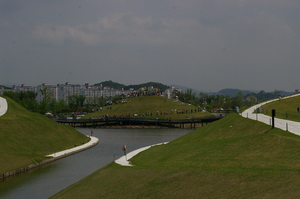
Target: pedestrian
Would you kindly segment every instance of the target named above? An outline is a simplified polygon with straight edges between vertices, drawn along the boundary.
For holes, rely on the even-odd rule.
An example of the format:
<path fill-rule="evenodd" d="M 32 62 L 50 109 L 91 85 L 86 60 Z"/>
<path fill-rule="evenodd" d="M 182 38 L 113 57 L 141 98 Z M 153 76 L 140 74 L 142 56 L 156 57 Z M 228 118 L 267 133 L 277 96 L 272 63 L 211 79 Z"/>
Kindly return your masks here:
<path fill-rule="evenodd" d="M 92 136 L 94 132 L 93 131 L 92 129 L 91 131 L 91 136 Z"/>

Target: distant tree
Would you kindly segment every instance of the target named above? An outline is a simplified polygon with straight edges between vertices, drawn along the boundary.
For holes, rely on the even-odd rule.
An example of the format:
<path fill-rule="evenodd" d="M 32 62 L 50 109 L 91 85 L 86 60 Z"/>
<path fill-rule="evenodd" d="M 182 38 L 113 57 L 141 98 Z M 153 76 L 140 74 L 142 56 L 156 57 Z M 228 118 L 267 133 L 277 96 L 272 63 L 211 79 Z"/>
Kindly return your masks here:
<path fill-rule="evenodd" d="M 207 93 L 200 92 L 199 97 L 199 101 L 200 105 L 204 105 L 208 103 L 207 102 L 208 97 Z"/>
<path fill-rule="evenodd" d="M 278 90 L 274 90 L 274 96 L 275 98 L 280 96 L 281 92 Z"/>
<path fill-rule="evenodd" d="M 102 97 L 98 97 L 97 99 L 96 97 L 96 103 L 99 107 L 103 107 L 104 106 L 106 102 L 106 98 Z"/>
<path fill-rule="evenodd" d="M 11 97 L 10 98 L 20 104 L 24 107 L 30 111 L 38 111 L 38 104 L 35 99 L 37 95 L 35 92 L 31 91 L 23 91 L 16 93 L 18 92 L 8 91 L 4 91 L 3 94 L 3 96 Z"/>
<path fill-rule="evenodd" d="M 187 90 L 184 94 L 184 102 L 191 102 L 195 100 L 196 93 L 193 93 L 192 89 L 187 89 Z"/>
<path fill-rule="evenodd" d="M 84 106 L 85 96 L 81 95 L 72 95 L 68 96 L 68 103 L 71 110 L 76 111 L 79 107 L 83 107 Z"/>
<path fill-rule="evenodd" d="M 252 94 L 248 94 L 246 98 L 247 100 L 247 106 L 251 106 L 257 103 L 257 98 L 253 95 L 255 94 L 250 93 Z"/>
<path fill-rule="evenodd" d="M 116 83 L 118 82 L 114 82 L 110 80 L 108 81 L 104 81 L 100 83 L 95 84 L 95 86 L 99 86 L 102 85 L 104 87 L 108 87 L 116 89 L 120 89 L 125 87 L 127 85 Z"/>
<path fill-rule="evenodd" d="M 236 95 L 235 99 L 233 100 L 233 104 L 234 106 L 238 106 L 240 108 L 244 106 L 244 96 L 242 92 L 238 92 Z"/>
<path fill-rule="evenodd" d="M 50 107 L 46 100 L 44 99 L 40 101 L 39 108 L 39 112 L 42 114 L 44 114 L 50 111 Z"/>
<path fill-rule="evenodd" d="M 6 96 L 17 102 L 20 102 L 19 95 L 18 93 L 11 91 L 4 91 L 3 94 L 3 96 Z"/>
<path fill-rule="evenodd" d="M 50 104 L 53 94 L 50 88 L 46 87 L 44 87 L 41 89 L 40 90 L 42 96 L 42 100 L 45 100 L 46 103 Z"/>

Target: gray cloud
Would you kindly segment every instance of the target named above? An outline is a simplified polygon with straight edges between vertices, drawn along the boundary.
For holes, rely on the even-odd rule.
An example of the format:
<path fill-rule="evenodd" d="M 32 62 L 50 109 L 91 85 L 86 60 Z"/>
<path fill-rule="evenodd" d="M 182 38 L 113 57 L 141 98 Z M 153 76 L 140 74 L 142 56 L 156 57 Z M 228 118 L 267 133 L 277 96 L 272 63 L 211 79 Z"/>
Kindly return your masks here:
<path fill-rule="evenodd" d="M 181 84 L 188 87 L 206 90 L 217 90 L 226 87 L 245 89 L 260 89 L 271 90 L 278 89 L 293 90 L 299 87 L 299 70 L 300 30 L 299 15 L 300 2 L 296 0 L 281 1 L 277 0 L 257 0 L 251 1 L 241 0 L 217 1 L 197 0 L 181 1 L 177 0 L 147 1 L 133 0 L 125 1 L 121 0 L 99 1 L 94 0 L 82 1 L 75 0 L 53 1 L 0 1 L 0 31 L 1 40 L 0 63 L 2 72 L 0 76 L 1 84 L 9 83 L 35 85 L 45 82 L 55 84 L 67 81 L 77 83 L 95 83 L 109 79 L 126 84 L 142 83 L 148 81 L 156 81 L 168 84 Z M 34 75 L 37 70 L 40 75 Z"/>

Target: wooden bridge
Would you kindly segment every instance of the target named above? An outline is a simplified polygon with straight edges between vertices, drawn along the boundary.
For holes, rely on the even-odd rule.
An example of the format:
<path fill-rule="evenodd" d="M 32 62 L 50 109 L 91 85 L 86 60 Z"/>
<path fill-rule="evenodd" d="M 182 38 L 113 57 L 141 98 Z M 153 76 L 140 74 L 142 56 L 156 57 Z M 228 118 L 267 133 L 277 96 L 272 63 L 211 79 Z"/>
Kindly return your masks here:
<path fill-rule="evenodd" d="M 66 124 L 70 125 L 74 127 L 85 127 L 106 126 L 131 126 L 135 125 L 144 126 L 163 126 L 171 128 L 185 128 L 185 126 L 190 126 L 191 130 L 196 128 L 196 124 L 202 124 L 202 126 L 205 124 L 221 119 L 219 118 L 200 118 L 182 119 L 178 119 L 174 120 L 170 119 L 164 119 L 142 118 L 116 118 L 84 119 L 73 119 L 59 118 L 55 120 L 55 121 L 62 124 Z"/>

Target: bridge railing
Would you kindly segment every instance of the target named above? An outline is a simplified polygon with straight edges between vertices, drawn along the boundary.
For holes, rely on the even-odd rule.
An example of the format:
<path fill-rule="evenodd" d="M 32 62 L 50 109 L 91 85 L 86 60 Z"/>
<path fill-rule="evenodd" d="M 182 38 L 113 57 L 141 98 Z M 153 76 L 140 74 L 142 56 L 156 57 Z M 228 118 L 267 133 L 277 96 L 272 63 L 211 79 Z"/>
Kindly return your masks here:
<path fill-rule="evenodd" d="M 131 122 L 129 121 L 135 122 L 133 121 L 140 122 L 146 122 L 153 123 L 157 122 L 162 123 L 192 123 L 211 122 L 217 120 L 221 118 L 200 118 L 180 119 L 172 119 L 166 118 L 168 119 L 152 118 L 137 118 L 139 117 L 123 118 L 120 117 L 116 118 L 103 118 L 83 119 L 71 119 L 61 118 L 55 119 L 56 122 L 63 123 L 91 123 L 110 122 L 117 122 L 126 121 Z"/>

